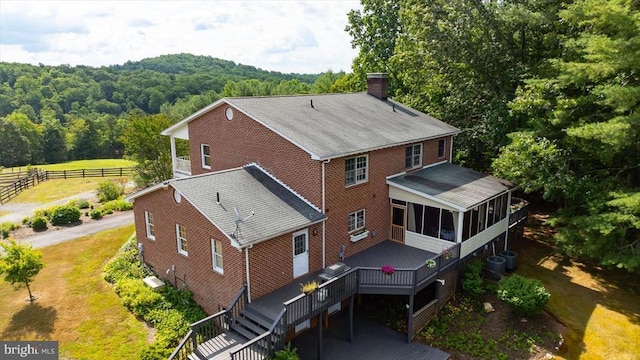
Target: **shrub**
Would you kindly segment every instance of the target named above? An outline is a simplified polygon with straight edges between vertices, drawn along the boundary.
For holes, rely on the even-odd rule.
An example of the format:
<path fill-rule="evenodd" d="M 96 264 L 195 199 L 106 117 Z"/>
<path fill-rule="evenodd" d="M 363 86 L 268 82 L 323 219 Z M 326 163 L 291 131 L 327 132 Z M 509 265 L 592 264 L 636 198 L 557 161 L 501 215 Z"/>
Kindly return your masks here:
<path fill-rule="evenodd" d="M 123 211 L 130 210 L 134 207 L 133 206 L 132 204 L 124 200 L 120 199 L 116 200 L 112 200 L 107 202 L 102 205 L 101 209 L 103 212 L 111 210 L 112 211 Z"/>
<path fill-rule="evenodd" d="M 90 205 L 88 201 L 83 199 L 79 199 L 75 201 L 74 201 L 73 205 L 80 209 L 86 209 L 90 207 Z"/>
<path fill-rule="evenodd" d="M 30 217 L 27 217 L 23 218 L 21 222 L 22 222 L 23 225 L 31 226 L 31 219 Z"/>
<path fill-rule="evenodd" d="M 59 225 L 70 224 L 78 221 L 81 215 L 80 211 L 77 207 L 73 206 L 66 205 L 64 206 L 59 206 L 52 212 L 50 220 L 53 225 Z"/>
<path fill-rule="evenodd" d="M 117 184 L 112 181 L 105 181 L 98 184 L 97 192 L 100 202 L 105 202 L 118 199 L 121 194 L 120 188 Z"/>
<path fill-rule="evenodd" d="M 31 226 L 34 231 L 42 231 L 47 229 L 47 222 L 46 218 L 42 217 L 34 217 L 32 221 L 31 222 Z"/>
<path fill-rule="evenodd" d="M 123 305 L 133 312 L 135 315 L 145 317 L 152 309 L 159 307 L 163 301 L 162 296 L 154 291 L 149 287 L 145 285 L 141 279 L 122 279 L 115 283 L 115 291 L 121 298 Z"/>
<path fill-rule="evenodd" d="M 482 276 L 482 270 L 483 264 L 482 260 L 477 260 L 467 264 L 462 282 L 462 287 L 470 296 L 475 297 L 479 296 L 485 292 Z"/>
<path fill-rule="evenodd" d="M 121 252 L 105 266 L 104 270 L 105 274 L 104 276 L 105 280 L 113 284 L 120 280 L 127 279 L 141 279 L 148 275 L 146 271 L 137 259 L 138 252 L 134 245 L 133 248 L 124 250 Z"/>
<path fill-rule="evenodd" d="M 10 232 L 18 228 L 18 225 L 15 224 L 11 222 L 2 222 L 4 223 L 0 223 L 0 238 L 6 238 L 8 237 Z"/>
<path fill-rule="evenodd" d="M 41 216 L 39 217 L 44 217 L 50 220 L 51 222 L 52 215 L 55 210 L 60 207 L 60 205 L 56 205 L 54 206 L 50 206 L 52 207 L 38 209 L 34 211 L 34 216 L 36 217 Z"/>
<path fill-rule="evenodd" d="M 89 213 L 91 219 L 98 220 L 102 218 L 103 217 L 102 212 L 103 211 L 97 210 L 91 210 Z"/>
<path fill-rule="evenodd" d="M 523 315 L 531 315 L 540 314 L 548 302 L 550 294 L 539 280 L 524 277 L 516 274 L 502 279 L 498 284 L 498 298 L 506 303 L 517 313 Z"/>
<path fill-rule="evenodd" d="M 282 350 L 276 351 L 274 356 L 273 359 L 276 360 L 298 360 L 300 359 L 296 348 L 291 349 L 291 343 L 288 343 L 286 347 Z"/>
<path fill-rule="evenodd" d="M 141 360 L 164 360 L 168 358 L 171 354 L 173 350 L 171 345 L 159 341 L 155 341 L 155 342 L 149 345 L 141 351 L 139 358 Z"/>

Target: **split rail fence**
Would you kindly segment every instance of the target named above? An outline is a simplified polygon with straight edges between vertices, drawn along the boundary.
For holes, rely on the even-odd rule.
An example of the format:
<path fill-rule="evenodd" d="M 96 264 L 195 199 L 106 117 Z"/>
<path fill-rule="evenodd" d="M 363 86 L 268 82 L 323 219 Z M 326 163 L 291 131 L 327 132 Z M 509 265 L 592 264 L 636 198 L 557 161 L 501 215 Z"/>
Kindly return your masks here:
<path fill-rule="evenodd" d="M 133 173 L 133 167 L 127 167 L 125 168 L 80 169 L 71 170 L 47 171 L 36 169 L 26 172 L 11 173 L 5 174 L 0 174 L 0 204 L 4 204 L 12 198 L 16 196 L 21 192 L 29 188 L 33 187 L 42 182 L 51 179 L 65 179 L 78 178 L 101 177 L 130 177 Z"/>

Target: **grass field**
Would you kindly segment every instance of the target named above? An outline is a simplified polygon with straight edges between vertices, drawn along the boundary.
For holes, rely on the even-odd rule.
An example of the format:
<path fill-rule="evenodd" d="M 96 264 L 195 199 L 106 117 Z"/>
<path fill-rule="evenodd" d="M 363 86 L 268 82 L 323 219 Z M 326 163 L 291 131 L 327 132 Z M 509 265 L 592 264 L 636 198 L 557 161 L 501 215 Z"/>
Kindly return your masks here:
<path fill-rule="evenodd" d="M 520 256 L 517 273 L 541 280 L 552 294 L 547 308 L 568 326 L 570 330 L 560 354 L 563 359 L 598 360 L 602 359 L 635 360 L 639 359 L 640 349 L 640 282 L 638 276 L 621 271 L 611 271 L 570 260 L 557 254 L 547 243 L 551 236 L 547 228 L 538 224 L 543 220 L 530 215 L 531 226 L 523 243 L 519 244 L 521 253 L 526 252 L 525 256 Z"/>
<path fill-rule="evenodd" d="M 14 198 L 10 200 L 10 204 L 27 203 L 46 203 L 62 199 L 81 193 L 96 190 L 100 183 L 114 178 L 75 178 L 73 179 L 58 179 L 45 181 L 32 188 L 27 189 Z"/>
<path fill-rule="evenodd" d="M 91 160 L 80 160 L 56 164 L 38 165 L 32 165 L 32 167 L 36 167 L 43 170 L 55 171 L 60 170 L 94 169 L 105 168 L 117 168 L 134 166 L 136 163 L 128 160 L 120 159 L 93 159 Z M 26 171 L 26 167 L 16 167 L 12 168 L 5 168 L 3 172 L 21 171 Z"/>
<path fill-rule="evenodd" d="M 27 295 L 26 289 L 15 290 L 6 282 L 0 280 L 0 297 L 2 301 L 2 310 L 0 314 L 0 340 L 50 340 L 59 341 L 61 359 L 135 359 L 147 343 L 148 332 L 144 324 L 139 321 L 122 305 L 118 297 L 101 275 L 102 267 L 133 232 L 133 226 L 127 226 L 45 248 L 43 259 L 46 266 L 36 278 L 31 287 L 38 299 L 32 304 L 26 301 Z"/>

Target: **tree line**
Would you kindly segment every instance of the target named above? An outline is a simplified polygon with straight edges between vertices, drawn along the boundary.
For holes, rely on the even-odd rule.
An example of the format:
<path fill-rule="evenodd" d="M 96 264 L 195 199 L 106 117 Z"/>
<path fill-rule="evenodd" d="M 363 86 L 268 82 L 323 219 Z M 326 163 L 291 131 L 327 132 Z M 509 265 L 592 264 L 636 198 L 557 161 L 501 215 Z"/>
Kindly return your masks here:
<path fill-rule="evenodd" d="M 66 160 L 123 157 L 124 145 L 120 139 L 131 117 L 163 113 L 175 122 L 213 100 L 223 96 L 285 94 L 318 91 L 323 88 L 322 82 L 315 84 L 316 80 L 326 78 L 326 74 L 287 74 L 262 70 L 257 68 L 211 57 L 181 54 L 161 56 L 107 67 L 70 66 L 66 65 L 52 66 L 11 63 L 0 63 L 0 155 L 0 166 L 10 166 L 61 162 Z"/>
<path fill-rule="evenodd" d="M 362 0 L 363 10 L 349 12 L 348 31 L 359 53 L 352 66 L 353 72 L 338 80 L 342 87 L 353 89 L 363 88 L 364 73 L 386 71 L 391 75 L 391 93 L 395 98 L 463 129 L 456 142 L 455 162 L 512 180 L 525 192 L 555 203 L 560 209 L 549 222 L 557 228 L 556 243 L 565 254 L 605 265 L 640 271 L 640 2 L 632 0 L 527 0 L 488 1 L 472 0 Z"/>

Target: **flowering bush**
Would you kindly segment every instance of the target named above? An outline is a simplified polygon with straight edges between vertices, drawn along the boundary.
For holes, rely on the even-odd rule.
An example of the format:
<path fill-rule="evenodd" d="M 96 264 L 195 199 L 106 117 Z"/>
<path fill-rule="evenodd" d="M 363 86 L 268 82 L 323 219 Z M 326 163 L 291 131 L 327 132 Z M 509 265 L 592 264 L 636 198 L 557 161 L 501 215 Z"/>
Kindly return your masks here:
<path fill-rule="evenodd" d="M 385 274 L 393 274 L 395 270 L 393 266 L 389 265 L 385 265 L 381 267 L 381 271 Z"/>

